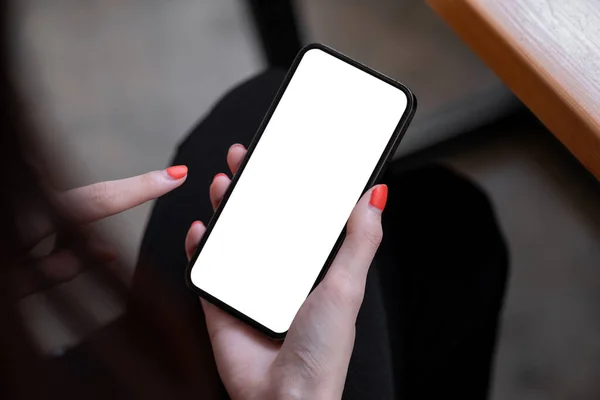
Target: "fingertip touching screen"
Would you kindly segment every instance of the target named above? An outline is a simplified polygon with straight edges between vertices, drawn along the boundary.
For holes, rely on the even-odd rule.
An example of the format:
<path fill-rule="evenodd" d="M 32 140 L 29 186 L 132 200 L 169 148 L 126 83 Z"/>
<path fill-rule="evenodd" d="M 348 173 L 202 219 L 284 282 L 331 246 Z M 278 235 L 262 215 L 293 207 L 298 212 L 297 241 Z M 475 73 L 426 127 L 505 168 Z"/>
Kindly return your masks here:
<path fill-rule="evenodd" d="M 280 334 L 288 330 L 297 312 L 313 287 L 348 219 L 407 109 L 408 96 L 399 88 L 319 48 L 313 48 L 305 52 L 232 191 L 203 243 L 190 272 L 191 283 L 202 291 L 271 331 Z"/>

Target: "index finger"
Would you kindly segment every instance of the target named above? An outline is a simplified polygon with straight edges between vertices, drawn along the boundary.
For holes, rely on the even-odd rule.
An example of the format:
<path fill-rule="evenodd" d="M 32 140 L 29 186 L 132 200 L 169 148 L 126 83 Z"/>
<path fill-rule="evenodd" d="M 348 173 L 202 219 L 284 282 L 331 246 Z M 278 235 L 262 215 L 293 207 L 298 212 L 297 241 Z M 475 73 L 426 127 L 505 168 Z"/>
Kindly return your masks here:
<path fill-rule="evenodd" d="M 133 177 L 119 180 L 102 182 L 66 191 L 60 195 L 60 203 L 66 207 L 66 211 L 77 223 L 89 223 L 119 213 L 147 202 L 163 195 L 183 184 L 187 176 L 187 166 L 181 165 L 171 167 L 164 170 L 154 171 Z"/>

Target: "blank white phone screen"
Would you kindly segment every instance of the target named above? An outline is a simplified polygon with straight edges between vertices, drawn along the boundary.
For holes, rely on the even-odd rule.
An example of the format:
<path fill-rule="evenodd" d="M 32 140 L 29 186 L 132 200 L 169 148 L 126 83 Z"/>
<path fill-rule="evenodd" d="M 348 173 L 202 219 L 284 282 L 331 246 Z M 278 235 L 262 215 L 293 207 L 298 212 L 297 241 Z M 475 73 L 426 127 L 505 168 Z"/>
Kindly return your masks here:
<path fill-rule="evenodd" d="M 407 98 L 403 91 L 319 49 L 310 49 L 305 53 L 215 225 L 191 270 L 191 281 L 197 287 L 276 333 L 283 333 L 288 330 L 297 312 L 308 295 L 386 147 L 406 110 Z"/>

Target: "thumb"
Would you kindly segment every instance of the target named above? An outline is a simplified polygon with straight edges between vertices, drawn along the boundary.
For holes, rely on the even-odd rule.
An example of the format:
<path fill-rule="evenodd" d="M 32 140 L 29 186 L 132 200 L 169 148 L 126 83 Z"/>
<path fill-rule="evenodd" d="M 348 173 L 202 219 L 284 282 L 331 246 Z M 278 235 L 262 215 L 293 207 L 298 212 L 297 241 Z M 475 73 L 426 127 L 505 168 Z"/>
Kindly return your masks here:
<path fill-rule="evenodd" d="M 387 201 L 388 187 L 382 184 L 376 186 L 365 193 L 355 207 L 348 221 L 346 238 L 328 272 L 321 284 L 324 296 L 328 297 L 334 304 L 339 306 L 354 322 L 363 299 L 365 285 L 368 271 L 383 236 L 381 221 L 381 214 Z"/>
<path fill-rule="evenodd" d="M 356 205 L 348 221 L 346 238 L 324 279 L 308 297 L 296 316 L 283 345 L 283 358 L 281 362 L 289 361 L 285 356 L 291 354 L 291 359 L 301 360 L 301 365 L 306 374 L 317 379 L 326 371 L 336 371 L 325 384 L 329 392 L 338 394 L 337 389 L 343 386 L 354 342 L 356 318 L 363 299 L 367 273 L 382 238 L 381 215 L 387 199 L 387 186 L 379 185 L 366 192 Z"/>

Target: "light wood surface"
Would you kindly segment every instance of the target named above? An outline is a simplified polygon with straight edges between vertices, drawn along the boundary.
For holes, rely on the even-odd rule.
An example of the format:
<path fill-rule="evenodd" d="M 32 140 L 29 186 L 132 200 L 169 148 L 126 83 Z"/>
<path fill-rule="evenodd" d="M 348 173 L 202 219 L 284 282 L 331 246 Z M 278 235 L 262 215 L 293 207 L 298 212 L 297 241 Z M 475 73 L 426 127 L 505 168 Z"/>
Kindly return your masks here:
<path fill-rule="evenodd" d="M 556 136 L 596 177 L 600 180 L 600 0 L 425 0 L 498 75 Z"/>

